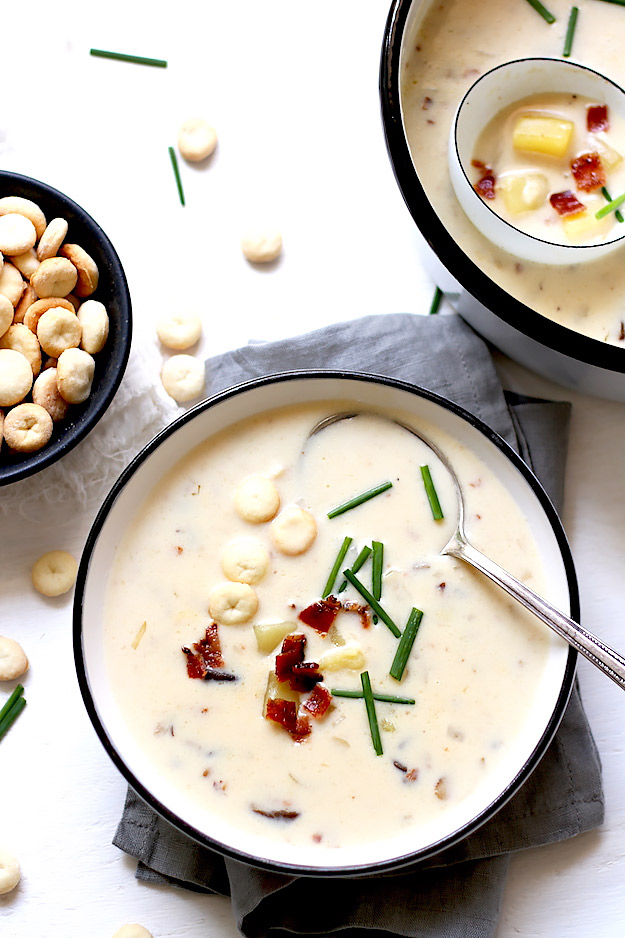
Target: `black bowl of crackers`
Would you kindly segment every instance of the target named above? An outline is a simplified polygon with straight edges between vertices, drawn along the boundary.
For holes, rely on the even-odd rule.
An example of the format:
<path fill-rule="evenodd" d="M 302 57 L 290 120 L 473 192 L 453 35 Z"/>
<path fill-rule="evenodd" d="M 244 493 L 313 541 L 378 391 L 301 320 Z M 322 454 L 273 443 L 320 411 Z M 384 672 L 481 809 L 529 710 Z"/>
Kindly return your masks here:
<path fill-rule="evenodd" d="M 10 172 L 0 172 L 0 423 L 0 486 L 16 482 L 52 464 L 76 446 L 99 422 L 118 389 L 128 361 L 132 331 L 131 301 L 125 274 L 113 245 L 95 220 L 68 196 L 40 181 Z"/>

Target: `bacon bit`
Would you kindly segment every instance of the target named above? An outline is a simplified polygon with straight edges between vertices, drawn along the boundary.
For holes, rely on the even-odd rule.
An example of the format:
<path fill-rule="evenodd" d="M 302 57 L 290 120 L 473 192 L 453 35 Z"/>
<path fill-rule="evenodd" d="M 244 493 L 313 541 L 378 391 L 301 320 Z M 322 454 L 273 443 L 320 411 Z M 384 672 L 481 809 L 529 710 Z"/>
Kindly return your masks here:
<path fill-rule="evenodd" d="M 327 598 L 314 603 L 302 610 L 299 614 L 298 618 L 303 622 L 322 634 L 326 634 L 337 616 L 342 607 L 342 603 L 335 597 L 331 595 Z"/>
<path fill-rule="evenodd" d="M 223 666 L 224 662 L 222 657 L 217 624 L 213 622 L 206 627 L 205 638 L 193 644 L 192 649 L 186 646 L 182 646 L 182 651 L 187 657 L 187 673 L 190 678 L 204 679 L 209 669 L 215 669 Z M 234 679 L 230 677 L 224 679 Z"/>
<path fill-rule="evenodd" d="M 176 551 L 178 555 L 182 554 L 184 550 L 184 548 L 180 546 L 176 546 Z"/>
<path fill-rule="evenodd" d="M 342 602 L 332 595 L 326 599 L 316 602 L 302 610 L 299 614 L 299 619 L 316 630 L 321 634 L 327 634 L 332 626 L 340 611 L 359 614 L 362 626 L 367 629 L 371 624 L 371 618 L 368 606 L 351 601 Z"/>
<path fill-rule="evenodd" d="M 550 202 L 552 206 L 560 216 L 578 215 L 585 210 L 585 207 L 569 189 L 561 192 L 555 193 L 550 196 Z"/>
<path fill-rule="evenodd" d="M 609 130 L 608 110 L 606 105 L 596 105 L 588 107 L 587 112 L 587 128 L 589 132 L 595 133 Z"/>
<path fill-rule="evenodd" d="M 204 777 L 208 777 L 211 773 L 211 769 L 205 769 L 204 771 L 203 769 L 202 776 Z"/>
<path fill-rule="evenodd" d="M 281 698 L 276 698 L 267 700 L 266 717 L 278 723 L 286 729 L 295 741 L 299 741 L 309 735 L 311 731 L 310 723 L 306 717 L 298 717 L 296 706 L 294 701 L 288 701 Z"/>
<path fill-rule="evenodd" d="M 300 812 L 296 811 L 283 809 L 270 810 L 268 811 L 252 805 L 253 812 L 270 819 L 283 820 L 293 820 L 300 816 Z"/>
<path fill-rule="evenodd" d="M 204 680 L 208 681 L 229 682 L 237 680 L 236 675 L 232 673 L 208 666 L 207 665 L 203 678 Z"/>
<path fill-rule="evenodd" d="M 606 176 L 601 161 L 600 155 L 595 152 L 583 154 L 571 161 L 571 169 L 578 188 L 584 191 L 591 191 L 605 185 L 606 181 Z"/>
<path fill-rule="evenodd" d="M 304 648 L 307 640 L 303 634 L 297 633 L 288 636 L 284 639 L 281 648 L 281 652 L 276 657 L 275 670 L 276 676 L 279 681 L 285 681 L 289 679 L 291 675 L 293 667 L 303 661 L 304 657 Z"/>
<path fill-rule="evenodd" d="M 625 322 L 621 321 L 620 324 L 620 330 L 618 338 L 619 341 L 625 341 Z"/>
<path fill-rule="evenodd" d="M 289 679 L 290 686 L 293 690 L 303 693 L 313 690 L 314 686 L 323 680 L 323 676 L 319 671 L 319 665 L 315 662 L 301 662 L 293 665 Z"/>
<path fill-rule="evenodd" d="M 488 200 L 492 200 L 496 197 L 495 186 L 495 177 L 492 169 L 493 168 L 479 160 L 473 159 L 471 165 L 481 171 L 481 177 L 474 186 L 475 191 L 483 198 Z"/>
<path fill-rule="evenodd" d="M 422 107 L 423 110 L 427 110 L 431 107 L 433 103 L 433 99 L 428 96 L 425 96 L 423 100 Z"/>
<path fill-rule="evenodd" d="M 312 835 L 312 839 L 314 843 L 321 843 L 323 838 L 321 834 L 317 833 L 316 833 Z"/>
<path fill-rule="evenodd" d="M 359 614 L 363 628 L 369 628 L 371 625 L 371 617 L 368 606 L 364 604 L 359 604 L 352 601 L 347 601 L 343 603 L 343 610 L 347 612 Z"/>
<path fill-rule="evenodd" d="M 405 773 L 408 771 L 407 766 L 404 765 L 398 761 L 393 761 L 393 765 L 402 772 Z"/>
<path fill-rule="evenodd" d="M 446 587 L 446 582 L 442 582 L 438 584 L 437 589 L 441 591 L 444 591 Z"/>
<path fill-rule="evenodd" d="M 271 698 L 267 700 L 266 710 L 267 718 L 277 722 L 290 732 L 294 731 L 297 723 L 297 709 L 294 701 L 288 701 L 281 698 Z"/>
<path fill-rule="evenodd" d="M 417 781 L 419 774 L 418 768 L 414 768 L 409 771 L 405 774 L 404 782 L 413 782 Z"/>
<path fill-rule="evenodd" d="M 328 689 L 320 684 L 317 684 L 314 688 L 312 693 L 302 706 L 306 710 L 315 718 L 320 718 L 326 713 L 332 701 L 332 696 Z"/>

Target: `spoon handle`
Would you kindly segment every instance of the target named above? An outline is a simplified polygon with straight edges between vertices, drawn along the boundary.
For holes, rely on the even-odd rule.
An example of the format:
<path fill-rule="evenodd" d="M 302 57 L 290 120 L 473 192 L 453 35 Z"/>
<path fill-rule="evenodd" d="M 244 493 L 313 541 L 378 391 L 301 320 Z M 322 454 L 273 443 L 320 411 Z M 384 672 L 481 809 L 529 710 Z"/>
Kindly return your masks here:
<path fill-rule="evenodd" d="M 505 590 L 545 623 L 620 687 L 625 690 L 625 658 L 536 593 L 466 541 L 460 534 L 456 534 L 442 552 L 462 560 L 479 570 Z"/>

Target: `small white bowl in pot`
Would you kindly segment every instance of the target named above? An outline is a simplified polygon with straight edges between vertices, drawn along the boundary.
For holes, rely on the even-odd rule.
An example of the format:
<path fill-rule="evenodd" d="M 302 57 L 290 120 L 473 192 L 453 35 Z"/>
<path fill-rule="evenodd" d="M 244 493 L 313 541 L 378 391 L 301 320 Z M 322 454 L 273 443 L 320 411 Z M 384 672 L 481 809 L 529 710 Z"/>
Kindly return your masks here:
<path fill-rule="evenodd" d="M 314 876 L 363 875 L 396 868 L 432 855 L 466 836 L 490 818 L 531 774 L 552 739 L 569 698 L 574 672 L 576 653 L 551 633 L 546 637 L 544 667 L 537 671 L 534 692 L 522 700 L 519 727 L 501 759 L 488 758 L 474 788 L 456 803 L 416 824 L 407 823 L 383 836 L 371 836 L 367 824 L 343 844 L 321 837 L 298 840 L 285 816 L 247 826 L 218 791 L 219 811 L 209 805 L 209 792 L 224 779 L 208 775 L 206 804 L 191 795 L 188 787 L 162 767 L 152 746 L 171 741 L 167 721 L 146 732 L 151 742 L 143 746 L 111 672 L 106 613 L 109 583 L 115 581 L 119 549 L 139 514 L 150 522 L 160 516 L 167 480 L 182 466 L 185 506 L 201 520 L 200 534 L 191 535 L 185 519 L 168 526 L 175 541 L 153 538 L 151 543 L 168 558 L 167 577 L 174 576 L 176 558 L 188 551 L 202 551 L 204 572 L 221 548 L 212 515 L 232 511 L 229 499 L 212 495 L 210 486 L 203 485 L 200 500 L 197 477 L 188 467 L 201 451 L 202 465 L 210 466 L 213 441 L 245 420 L 245 426 L 258 425 L 286 401 L 294 411 L 311 408 L 331 415 L 340 401 L 357 410 L 399 414 L 417 425 L 432 427 L 491 471 L 526 519 L 543 568 L 551 600 L 574 616 L 578 614 L 577 588 L 571 556 L 558 518 L 541 486 L 517 455 L 480 421 L 440 397 L 409 384 L 384 377 L 338 372 L 292 372 L 251 381 L 203 402 L 170 425 L 145 448 L 121 476 L 102 507 L 92 529 L 80 565 L 74 608 L 75 657 L 81 690 L 89 716 L 107 752 L 132 787 L 160 814 L 196 841 L 249 864 L 277 871 Z M 279 727 L 272 727 L 263 718 L 261 681 L 244 720 L 245 730 L 231 736 L 245 761 L 245 777 L 260 775 L 248 738 L 278 733 L 281 756 L 266 754 L 271 789 L 279 790 L 296 773 L 296 793 L 307 789 L 319 752 L 306 742 L 291 742 Z M 233 685 L 188 681 L 180 645 L 180 622 L 173 618 L 165 652 L 154 665 L 155 697 L 169 702 L 172 685 L 180 680 L 191 694 L 230 692 Z M 379 761 L 369 742 L 364 709 L 356 740 L 336 746 L 338 755 L 363 746 L 365 765 L 358 775 L 366 790 L 373 770 L 388 770 L 406 794 L 412 790 L 403 784 L 402 767 L 390 762 L 392 732 L 385 735 L 385 756 Z M 142 634 L 140 616 L 123 616 L 122 654 L 131 655 L 135 674 L 155 638 L 149 621 Z M 211 733 L 211 709 L 208 701 L 201 736 L 184 742 L 186 708 L 182 707 L 176 735 L 180 758 L 200 747 L 208 760 L 221 745 Z M 211 577 L 205 573 L 191 582 L 192 593 L 199 589 L 199 605 L 189 596 L 184 622 L 191 616 L 198 639 L 207 618 L 203 590 L 209 591 Z M 272 554 L 271 576 L 283 576 L 283 566 L 291 564 L 309 580 L 312 560 L 306 556 L 283 559 Z M 135 553 L 126 574 L 142 609 L 141 591 L 158 592 L 161 584 L 148 591 L 138 573 L 139 558 Z M 310 591 L 317 599 L 321 596 L 320 568 L 325 576 L 333 558 L 326 542 Z M 239 653 L 259 657 L 250 625 L 223 627 L 241 629 Z M 359 524 L 355 514 L 338 523 L 332 536 L 341 539 L 345 530 Z M 332 784 L 316 802 L 333 817 Z M 420 734 L 423 701 L 410 712 L 414 734 Z M 492 655 L 480 645 L 479 654 L 485 668 L 492 667 Z M 298 462 L 294 472 L 298 480 L 306 480 L 306 464 Z M 394 643 L 383 625 L 372 637 Z M 345 684 L 345 672 L 338 672 L 328 687 Z M 174 721 L 180 705 L 164 703 Z M 318 514 L 319 538 L 329 524 Z M 360 715 L 360 701 L 342 702 Z M 259 525 L 249 525 L 251 535 L 261 537 Z M 394 526 L 386 547 L 392 555 Z M 433 682 L 437 685 L 447 694 L 446 680 Z M 365 797 L 381 797 L 376 786 Z M 307 444 L 297 436 L 297 453 Z M 343 711 L 336 709 L 331 718 L 335 722 Z M 278 471 L 276 486 L 286 484 Z M 295 478 L 287 465 L 284 478 Z M 488 694 L 478 694 L 491 708 Z M 237 485 L 236 472 L 227 484 Z M 260 600 L 270 606 L 271 594 Z M 326 772 L 340 771 L 330 764 Z M 171 582 L 177 592 L 181 581 Z"/>
<path fill-rule="evenodd" d="M 616 224 L 600 243 L 565 243 L 563 235 L 540 238 L 526 232 L 503 218 L 479 195 L 470 179 L 470 168 L 476 153 L 476 145 L 481 133 L 494 116 L 516 102 L 546 93 L 563 93 L 581 96 L 606 105 L 610 112 L 625 120 L 625 92 L 618 85 L 592 69 L 564 59 L 528 58 L 503 64 L 483 74 L 469 89 L 459 104 L 449 137 L 449 169 L 452 186 L 463 209 L 471 221 L 487 238 L 519 259 L 550 265 L 578 264 L 592 261 L 622 247 L 625 242 L 625 226 Z"/>

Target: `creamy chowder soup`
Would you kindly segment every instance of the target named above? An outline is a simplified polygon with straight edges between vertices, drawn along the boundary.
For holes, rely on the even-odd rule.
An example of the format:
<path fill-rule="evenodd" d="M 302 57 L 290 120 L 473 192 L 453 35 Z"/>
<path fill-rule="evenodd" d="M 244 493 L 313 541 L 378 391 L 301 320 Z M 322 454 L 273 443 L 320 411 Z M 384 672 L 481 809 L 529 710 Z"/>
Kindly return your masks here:
<path fill-rule="evenodd" d="M 448 139 L 455 111 L 467 90 L 479 76 L 501 64 L 524 57 L 561 57 L 571 5 L 563 0 L 555 0 L 547 5 L 557 20 L 549 26 L 525 0 L 504 4 L 491 0 L 446 0 L 438 4 L 422 2 L 413 25 L 413 35 L 407 37 L 402 77 L 402 105 L 407 138 L 419 177 L 431 202 L 447 229 L 473 262 L 504 290 L 531 308 L 562 325 L 599 340 L 618 345 L 625 344 L 625 270 L 623 248 L 591 262 L 563 267 L 521 261 L 488 241 L 468 220 L 454 194 L 446 167 Z M 581 8 L 574 39 L 572 59 L 595 70 L 625 87 L 625 65 L 621 39 L 625 26 L 625 9 L 612 3 L 594 3 Z M 623 193 L 624 189 L 610 193 L 613 198 Z"/>
<path fill-rule="evenodd" d="M 199 445 L 157 484 L 141 505 L 116 550 L 104 608 L 105 659 L 115 697 L 136 742 L 151 763 L 203 812 L 203 830 L 215 831 L 211 819 L 225 817 L 250 834 L 294 849 L 309 844 L 320 850 L 386 840 L 459 811 L 509 757 L 537 700 L 551 641 L 544 627 L 492 584 L 459 561 L 438 555 L 455 527 L 456 505 L 451 479 L 431 451 L 410 432 L 378 414 L 366 414 L 338 422 L 309 437 L 310 430 L 329 413 L 350 411 L 354 404 L 328 401 L 276 409 L 244 421 Z M 437 428 L 419 423 L 454 462 L 466 493 L 468 527 L 474 543 L 538 591 L 546 589 L 541 562 L 526 519 L 497 477 L 473 453 Z M 415 609 L 423 614 L 403 671 L 391 673 L 403 632 Z M 427 464 L 445 517 L 435 521 L 421 473 Z M 370 722 L 363 694 L 368 675 L 376 720 Z M 354 508 L 333 512 L 360 494 L 380 490 Z M 330 577 L 342 546 L 346 553 Z M 363 565 L 347 578 L 359 557 Z"/>
<path fill-rule="evenodd" d="M 511 224 L 530 235 L 557 243 L 599 244 L 611 237 L 619 223 L 614 211 L 597 219 L 597 214 L 606 204 L 605 193 L 625 193 L 625 122 L 611 109 L 579 94 L 552 93 L 534 96 L 515 102 L 495 115 L 478 137 L 470 166 L 465 168 L 476 190 L 494 211 Z"/>

